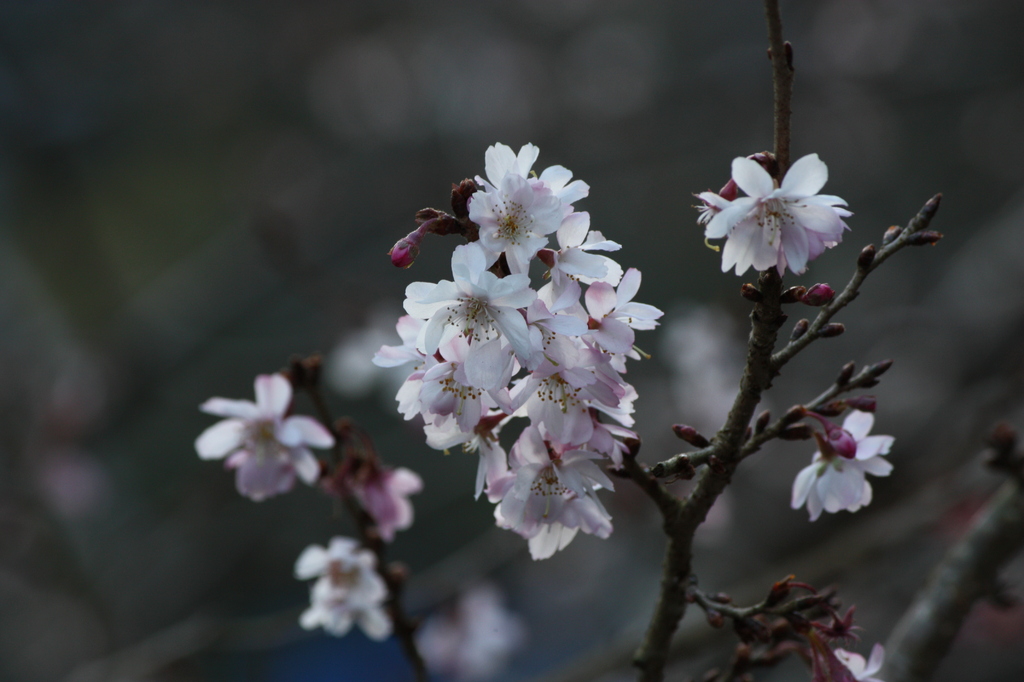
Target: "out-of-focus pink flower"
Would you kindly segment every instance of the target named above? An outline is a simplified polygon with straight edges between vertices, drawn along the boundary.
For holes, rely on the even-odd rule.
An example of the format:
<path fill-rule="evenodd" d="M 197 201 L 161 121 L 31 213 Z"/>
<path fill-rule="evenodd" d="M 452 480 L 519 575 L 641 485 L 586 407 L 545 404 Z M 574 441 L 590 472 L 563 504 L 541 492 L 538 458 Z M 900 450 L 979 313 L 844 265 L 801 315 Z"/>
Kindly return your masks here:
<path fill-rule="evenodd" d="M 325 448 L 333 446 L 334 440 L 329 431 L 316 420 L 305 416 L 285 416 L 292 401 L 292 386 L 283 375 L 259 375 L 255 381 L 256 402 L 215 397 L 208 400 L 199 407 L 203 412 L 227 418 L 206 429 L 195 441 L 196 451 L 202 459 L 218 459 L 229 456 L 225 466 L 236 470 L 236 485 L 239 493 L 256 501 L 290 490 L 297 475 L 310 485 L 320 477 L 320 465 L 308 447 Z"/>
<path fill-rule="evenodd" d="M 525 642 L 525 628 L 521 618 L 505 609 L 498 589 L 489 584 L 477 586 L 462 594 L 452 608 L 429 618 L 417 633 L 417 643 L 429 669 L 433 672 L 456 680 L 469 681 L 490 679 L 503 669 L 508 659 Z"/>
<path fill-rule="evenodd" d="M 408 499 L 409 495 L 419 493 L 423 488 L 422 480 L 416 473 L 406 468 L 393 469 L 374 467 L 374 471 L 363 480 L 349 484 L 358 501 L 374 520 L 382 538 L 387 542 L 393 541 L 396 531 L 410 528 L 414 517 L 412 504 Z"/>
<path fill-rule="evenodd" d="M 883 456 L 888 454 L 894 441 L 894 437 L 881 435 L 869 436 L 875 417 L 868 412 L 852 411 L 844 421 L 842 443 L 848 437 L 854 444 L 854 449 L 849 458 L 831 445 L 841 440 L 830 436 L 828 442 L 819 437 L 820 450 L 814 454 L 812 463 L 798 473 L 793 486 L 791 505 L 794 510 L 806 504 L 812 521 L 816 520 L 824 510 L 833 513 L 843 509 L 854 512 L 870 503 L 873 490 L 864 475 L 888 476 L 893 467 Z"/>
<path fill-rule="evenodd" d="M 307 630 L 322 626 L 326 632 L 338 636 L 346 635 L 355 621 L 370 639 L 382 641 L 392 633 L 392 623 L 382 606 L 388 594 L 385 583 L 375 570 L 376 559 L 372 552 L 359 547 L 357 542 L 349 538 L 334 537 L 327 548 L 317 545 L 308 546 L 296 561 L 295 574 L 299 580 L 318 578 L 311 590 L 311 605 L 300 617 L 300 625 Z"/>

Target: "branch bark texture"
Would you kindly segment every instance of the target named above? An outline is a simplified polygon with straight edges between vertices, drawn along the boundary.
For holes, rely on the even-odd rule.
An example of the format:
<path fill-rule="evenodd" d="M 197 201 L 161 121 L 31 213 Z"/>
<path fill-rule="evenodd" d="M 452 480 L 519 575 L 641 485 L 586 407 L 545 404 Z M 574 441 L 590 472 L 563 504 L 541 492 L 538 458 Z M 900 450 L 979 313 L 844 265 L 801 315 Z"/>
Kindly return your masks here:
<path fill-rule="evenodd" d="M 951 549 L 934 571 L 926 585 L 896 626 L 886 646 L 886 664 L 879 677 L 887 682 L 923 682 L 930 678 L 947 652 L 975 601 L 996 592 L 999 569 L 1024 546 L 1024 490 L 1019 480 L 1010 480 L 1001 487 L 960 542 Z"/>

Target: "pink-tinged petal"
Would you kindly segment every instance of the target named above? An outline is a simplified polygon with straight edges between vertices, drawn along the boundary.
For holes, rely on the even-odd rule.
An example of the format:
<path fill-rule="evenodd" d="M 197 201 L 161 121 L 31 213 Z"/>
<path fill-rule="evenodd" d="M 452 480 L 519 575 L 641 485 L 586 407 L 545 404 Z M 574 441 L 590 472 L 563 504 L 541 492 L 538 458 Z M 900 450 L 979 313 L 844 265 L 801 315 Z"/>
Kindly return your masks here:
<path fill-rule="evenodd" d="M 881 457 L 873 457 L 862 462 L 863 470 L 867 473 L 877 476 L 888 476 L 894 468 L 892 464 L 887 460 Z"/>
<path fill-rule="evenodd" d="M 608 264 L 610 259 L 604 256 L 588 253 L 579 248 L 571 248 L 559 254 L 556 265 L 557 269 L 569 275 L 580 276 L 595 280 L 604 280 L 608 275 L 609 271 Z"/>
<path fill-rule="evenodd" d="M 859 441 L 865 438 L 870 432 L 874 423 L 874 413 L 852 410 L 843 421 L 843 429 L 847 431 L 855 440 Z"/>
<path fill-rule="evenodd" d="M 307 416 L 297 415 L 289 417 L 283 421 L 277 432 L 277 439 L 283 444 L 290 447 L 302 445 L 307 445 L 317 448 L 331 448 L 334 444 L 334 439 L 330 431 L 317 420 Z"/>
<path fill-rule="evenodd" d="M 572 177 L 572 172 L 566 168 L 560 165 L 555 165 L 544 169 L 538 179 L 553 191 L 558 191 L 565 187 Z"/>
<path fill-rule="evenodd" d="M 820 517 L 823 510 L 823 505 L 817 486 L 812 486 L 807 498 L 807 507 L 810 517 L 811 522 L 815 521 Z"/>
<path fill-rule="evenodd" d="M 807 234 L 804 229 L 787 221 L 782 226 L 782 245 L 788 266 L 794 273 L 801 274 L 806 268 L 809 255 L 809 242 Z"/>
<path fill-rule="evenodd" d="M 641 330 L 648 330 L 656 328 L 659 324 L 656 320 L 663 316 L 664 312 L 652 305 L 633 302 L 630 302 L 618 307 L 614 314 L 615 318 L 623 320 L 634 329 Z"/>
<path fill-rule="evenodd" d="M 571 468 L 575 469 L 580 475 L 607 490 L 614 491 L 614 485 L 611 480 L 597 464 L 587 459 L 573 461 Z M 570 467 L 566 466 L 561 469 L 568 469 Z"/>
<path fill-rule="evenodd" d="M 585 295 L 585 299 L 588 311 L 591 317 L 599 320 L 607 316 L 614 309 L 617 299 L 615 291 L 612 286 L 602 282 L 596 282 L 587 289 Z"/>
<path fill-rule="evenodd" d="M 260 413 L 256 404 L 247 400 L 234 400 L 217 397 L 214 397 L 204 402 L 199 409 L 205 413 L 223 417 L 231 417 L 249 420 L 255 419 L 259 417 Z"/>
<path fill-rule="evenodd" d="M 792 492 L 791 505 L 791 509 L 799 509 L 805 503 L 817 477 L 818 464 L 814 463 L 801 470 L 794 481 Z"/>
<path fill-rule="evenodd" d="M 536 292 L 531 289 L 528 274 L 512 274 L 495 282 L 489 293 L 489 303 L 494 306 L 505 306 L 513 308 L 525 308 L 536 299 Z"/>
<path fill-rule="evenodd" d="M 598 328 L 591 330 L 590 335 L 601 347 L 612 353 L 627 353 L 631 350 L 635 340 L 635 332 L 628 325 L 613 317 L 606 317 Z"/>
<path fill-rule="evenodd" d="M 550 558 L 556 552 L 564 548 L 569 544 L 578 532 L 578 528 L 568 528 L 558 523 L 543 525 L 540 532 L 529 540 L 530 557 L 535 560 Z"/>
<path fill-rule="evenodd" d="M 250 456 L 238 465 L 236 471 L 236 486 L 239 493 L 255 501 L 261 501 L 267 498 L 290 490 L 294 484 L 295 472 L 291 464 L 277 459 L 266 459 Z"/>
<path fill-rule="evenodd" d="M 209 427 L 201 433 L 195 442 L 195 447 L 200 459 L 220 459 L 241 446 L 244 440 L 247 428 L 247 423 L 240 419 L 226 419 Z"/>
<path fill-rule="evenodd" d="M 797 199 L 814 195 L 823 187 L 827 180 L 828 174 L 827 166 L 821 161 L 817 154 L 811 154 L 803 157 L 792 164 L 782 181 L 780 194 L 786 198 Z"/>
<path fill-rule="evenodd" d="M 581 180 L 577 180 L 567 184 L 561 189 L 556 191 L 556 195 L 561 202 L 566 205 L 570 205 L 589 195 L 590 187 L 587 183 Z"/>
<path fill-rule="evenodd" d="M 756 208 L 756 200 L 749 198 L 740 198 L 731 203 L 728 207 L 717 213 L 710 220 L 705 229 L 705 239 L 715 239 L 725 237 Z"/>
<path fill-rule="evenodd" d="M 330 559 L 326 550 L 322 546 L 316 545 L 310 545 L 300 555 L 296 562 L 294 570 L 295 577 L 300 580 L 306 580 L 326 574 Z"/>
<path fill-rule="evenodd" d="M 847 465 L 842 472 L 837 471 L 835 467 L 830 465 L 821 476 L 817 486 L 817 490 L 821 497 L 825 510 L 833 513 L 859 504 L 863 490 L 864 476 L 862 469 Z"/>
<path fill-rule="evenodd" d="M 525 320 L 518 310 L 505 307 L 495 307 L 490 309 L 495 324 L 505 336 L 519 357 L 524 360 L 531 355 L 531 347 L 529 331 Z"/>
<path fill-rule="evenodd" d="M 464 364 L 464 369 L 469 385 L 486 390 L 496 390 L 506 385 L 511 377 L 513 353 L 510 347 L 503 344 L 502 339 L 499 337 L 483 343 L 474 343 L 470 352 Z"/>
<path fill-rule="evenodd" d="M 755 198 L 763 198 L 772 193 L 775 189 L 773 180 L 766 170 L 756 161 L 742 157 L 736 157 L 732 163 L 732 178 L 741 189 L 748 195 Z"/>
<path fill-rule="evenodd" d="M 845 225 L 835 211 L 831 208 L 822 206 L 810 205 L 790 204 L 789 210 L 795 222 L 805 229 L 816 232 L 829 239 L 837 241 L 841 241 Z"/>
<path fill-rule="evenodd" d="M 399 467 L 391 472 L 391 491 L 397 495 L 408 496 L 418 494 L 423 488 L 423 480 L 418 473 L 405 467 Z"/>
<path fill-rule="evenodd" d="M 378 642 L 386 640 L 392 633 L 392 622 L 381 607 L 374 607 L 365 609 L 358 612 L 356 618 L 359 625 L 368 638 Z"/>
<path fill-rule="evenodd" d="M 878 672 L 881 668 L 884 662 L 884 657 L 885 653 L 883 645 L 876 643 L 872 648 L 864 673 L 866 676 L 870 676 Z"/>
<path fill-rule="evenodd" d="M 292 463 L 299 478 L 309 485 L 315 484 L 319 480 L 321 473 L 321 469 L 319 461 L 308 449 L 301 447 L 292 450 L 290 456 Z"/>
<path fill-rule="evenodd" d="M 892 445 L 895 440 L 893 436 L 881 435 L 869 436 L 858 442 L 856 457 L 859 460 L 869 460 L 878 456 L 888 454 Z"/>
<path fill-rule="evenodd" d="M 287 411 L 292 399 L 292 387 L 289 381 L 279 373 L 271 375 L 261 375 L 256 378 L 255 385 L 256 403 L 262 416 L 280 418 Z"/>
<path fill-rule="evenodd" d="M 744 222 L 737 225 L 729 236 L 722 250 L 722 271 L 726 272 L 735 265 L 736 275 L 742 275 L 753 263 L 755 250 L 761 238 L 760 230 L 755 223 Z"/>
<path fill-rule="evenodd" d="M 558 228 L 556 236 L 560 249 L 565 249 L 569 247 L 578 247 L 583 243 L 587 236 L 590 229 L 590 216 L 588 212 L 580 212 L 571 214 L 562 220 L 560 227 Z"/>
<path fill-rule="evenodd" d="M 639 270 L 635 268 L 629 268 L 622 277 L 617 289 L 617 307 L 621 307 L 632 301 L 638 292 L 641 282 L 642 276 Z"/>
<path fill-rule="evenodd" d="M 485 174 L 492 185 L 498 186 L 507 173 L 511 171 L 517 160 L 515 152 L 508 146 L 501 143 L 496 143 L 495 145 L 488 147 L 485 153 Z"/>
<path fill-rule="evenodd" d="M 529 173 L 537 159 L 539 155 L 539 148 L 531 143 L 527 143 L 521 147 L 516 159 L 517 170 L 518 174 L 525 178 Z"/>

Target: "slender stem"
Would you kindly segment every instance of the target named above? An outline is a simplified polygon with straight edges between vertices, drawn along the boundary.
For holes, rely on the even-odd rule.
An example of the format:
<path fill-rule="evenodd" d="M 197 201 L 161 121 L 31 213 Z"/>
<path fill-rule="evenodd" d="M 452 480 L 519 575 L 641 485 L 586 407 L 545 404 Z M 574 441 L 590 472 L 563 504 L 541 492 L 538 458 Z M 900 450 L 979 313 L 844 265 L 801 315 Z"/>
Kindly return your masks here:
<path fill-rule="evenodd" d="M 765 0 L 765 11 L 769 43 L 769 54 L 772 62 L 774 94 L 774 154 L 779 167 L 779 178 L 784 176 L 790 162 L 791 128 L 791 103 L 794 75 L 792 49 L 791 45 L 783 40 L 781 15 L 778 0 Z"/>
<path fill-rule="evenodd" d="M 417 647 L 414 635 L 418 624 L 405 611 L 401 601 L 401 594 L 407 578 L 401 570 L 394 569 L 387 564 L 385 544 L 377 530 L 375 521 L 352 494 L 343 494 L 343 502 L 356 527 L 361 543 L 373 552 L 376 558 L 376 569 L 388 588 L 388 596 L 385 603 L 393 624 L 394 632 L 402 647 L 405 656 L 413 669 L 417 682 L 427 682 L 429 678 L 424 661 Z M 341 437 L 317 381 L 308 381 L 301 384 L 309 396 L 320 421 L 331 431 L 335 441 L 332 451 L 335 468 L 345 464 Z"/>
<path fill-rule="evenodd" d="M 879 677 L 889 682 L 923 682 L 931 677 L 976 600 L 996 592 L 999 569 L 1024 546 L 1024 489 L 1018 480 L 1009 480 L 1001 487 L 980 515 L 975 524 L 935 569 L 926 585 L 896 626 L 886 645 L 886 664 Z"/>

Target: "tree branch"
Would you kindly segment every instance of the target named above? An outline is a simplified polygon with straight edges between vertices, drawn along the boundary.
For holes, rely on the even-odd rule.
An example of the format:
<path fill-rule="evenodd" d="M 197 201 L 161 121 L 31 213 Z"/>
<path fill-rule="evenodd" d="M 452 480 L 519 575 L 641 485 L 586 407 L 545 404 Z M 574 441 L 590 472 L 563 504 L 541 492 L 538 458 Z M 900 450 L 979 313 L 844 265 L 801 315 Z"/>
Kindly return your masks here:
<path fill-rule="evenodd" d="M 929 679 L 948 650 L 975 601 L 996 592 L 998 570 L 1024 546 L 1024 488 L 1019 480 L 1009 480 L 1001 487 L 979 516 L 975 524 L 935 569 L 926 585 L 897 624 L 886 645 L 886 664 L 879 676 L 887 682 L 922 682 Z"/>

